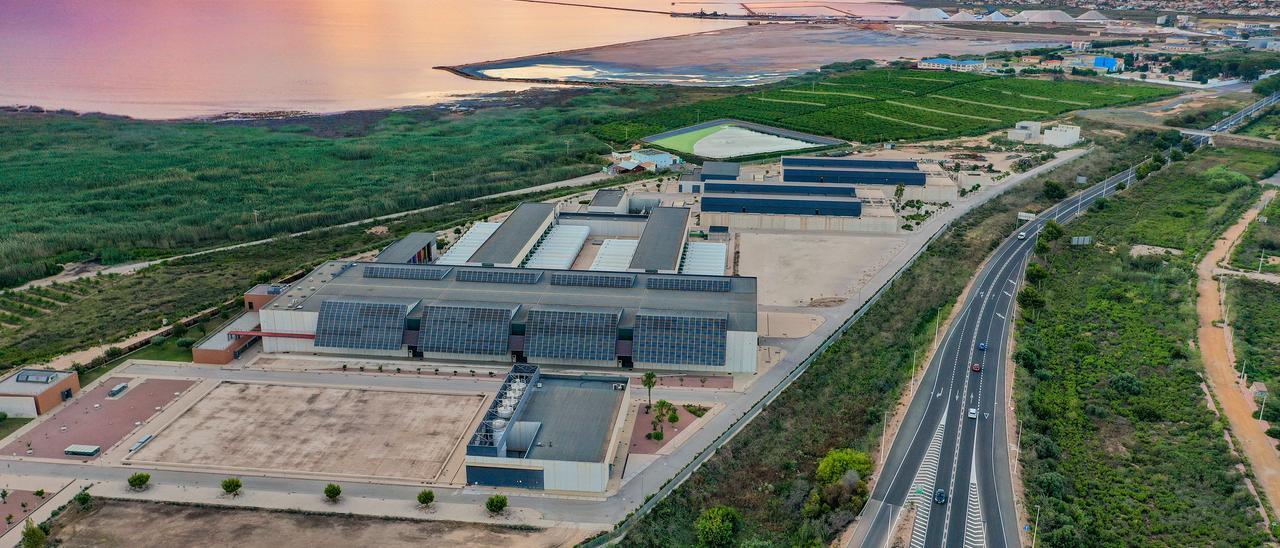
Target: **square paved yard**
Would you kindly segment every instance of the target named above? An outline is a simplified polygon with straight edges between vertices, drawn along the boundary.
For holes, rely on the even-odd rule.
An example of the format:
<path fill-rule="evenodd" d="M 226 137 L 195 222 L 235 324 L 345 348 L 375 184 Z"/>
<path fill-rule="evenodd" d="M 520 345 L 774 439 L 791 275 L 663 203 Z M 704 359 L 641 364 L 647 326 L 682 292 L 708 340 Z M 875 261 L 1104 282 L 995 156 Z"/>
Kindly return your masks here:
<path fill-rule="evenodd" d="M 138 461 L 265 470 L 423 479 L 433 480 L 470 428 L 486 398 L 481 396 L 224 382 L 185 412 L 132 458 Z"/>
<path fill-rule="evenodd" d="M 0 454 L 88 461 L 94 458 L 65 456 L 64 451 L 71 444 L 97 445 L 105 452 L 139 426 L 135 423 L 148 421 L 159 412 L 158 408 L 168 405 L 195 383 L 191 381 L 181 380 L 113 377 L 104 381 L 92 390 L 80 394 L 63 406 L 55 410 L 54 414 L 0 450 Z M 107 394 L 111 388 L 125 381 L 131 386 L 117 398 L 109 398 Z M 27 454 L 29 442 L 31 454 Z"/>

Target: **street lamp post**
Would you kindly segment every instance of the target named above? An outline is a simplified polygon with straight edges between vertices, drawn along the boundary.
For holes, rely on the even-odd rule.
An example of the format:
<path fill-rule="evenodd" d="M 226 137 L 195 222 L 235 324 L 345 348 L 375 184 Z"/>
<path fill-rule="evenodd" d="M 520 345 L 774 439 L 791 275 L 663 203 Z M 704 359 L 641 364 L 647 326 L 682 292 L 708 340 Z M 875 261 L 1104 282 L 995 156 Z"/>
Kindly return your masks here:
<path fill-rule="evenodd" d="M 1038 518 L 1040 511 L 1040 505 L 1036 505 L 1036 511 L 1035 524 L 1033 530 L 1033 537 L 1032 548 L 1035 548 L 1037 539 L 1038 531 Z"/>

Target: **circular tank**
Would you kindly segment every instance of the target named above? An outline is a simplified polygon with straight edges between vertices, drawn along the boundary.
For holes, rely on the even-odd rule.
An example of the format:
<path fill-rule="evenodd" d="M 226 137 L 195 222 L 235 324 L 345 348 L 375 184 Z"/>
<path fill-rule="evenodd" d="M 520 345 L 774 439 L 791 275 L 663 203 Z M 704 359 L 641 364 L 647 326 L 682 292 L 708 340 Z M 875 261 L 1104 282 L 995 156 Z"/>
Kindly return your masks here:
<path fill-rule="evenodd" d="M 492 427 L 495 432 L 500 432 L 504 430 L 507 425 L 507 421 L 504 419 L 496 419 L 491 422 Z"/>
<path fill-rule="evenodd" d="M 511 417 L 514 411 L 514 407 L 510 406 L 502 405 L 497 410 L 497 414 L 501 417 L 505 419 Z"/>

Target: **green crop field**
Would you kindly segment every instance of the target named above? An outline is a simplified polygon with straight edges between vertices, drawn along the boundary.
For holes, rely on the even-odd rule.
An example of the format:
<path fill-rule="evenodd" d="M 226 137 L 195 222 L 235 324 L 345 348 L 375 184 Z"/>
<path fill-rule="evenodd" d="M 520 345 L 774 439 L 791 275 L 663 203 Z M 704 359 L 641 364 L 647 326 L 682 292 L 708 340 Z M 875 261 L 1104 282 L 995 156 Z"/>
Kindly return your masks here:
<path fill-rule="evenodd" d="M 738 95 L 643 113 L 599 126 L 594 133 L 607 140 L 618 142 L 719 118 L 733 118 L 860 142 L 931 139 L 978 134 L 1009 126 L 1018 121 L 1046 119 L 1073 110 L 1142 102 L 1178 93 L 1174 90 L 1151 85 L 1073 80 L 1057 81 L 930 71 L 879 69 L 839 74 L 800 85 Z"/>

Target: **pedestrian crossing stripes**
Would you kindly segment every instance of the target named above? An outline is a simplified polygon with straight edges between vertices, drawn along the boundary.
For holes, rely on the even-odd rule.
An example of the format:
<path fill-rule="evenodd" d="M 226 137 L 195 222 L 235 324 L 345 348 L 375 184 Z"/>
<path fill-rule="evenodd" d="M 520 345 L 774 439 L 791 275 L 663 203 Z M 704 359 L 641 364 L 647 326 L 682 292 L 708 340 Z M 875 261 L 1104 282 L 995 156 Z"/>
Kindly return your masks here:
<path fill-rule="evenodd" d="M 914 503 L 916 510 L 911 536 L 911 548 L 923 548 L 927 539 L 929 516 L 934 505 L 933 492 L 940 460 L 941 450 L 947 412 L 944 412 L 923 458 L 913 482 L 910 493 L 906 499 L 908 503 Z"/>

